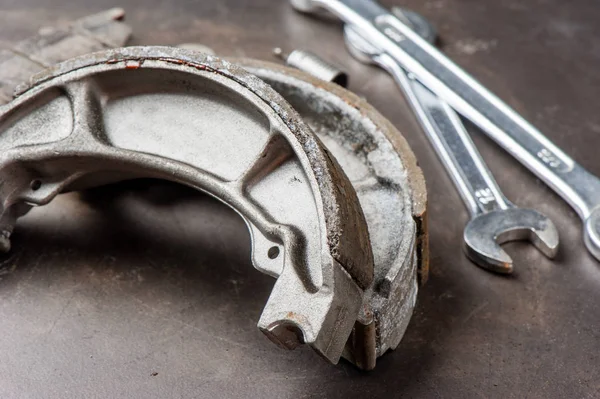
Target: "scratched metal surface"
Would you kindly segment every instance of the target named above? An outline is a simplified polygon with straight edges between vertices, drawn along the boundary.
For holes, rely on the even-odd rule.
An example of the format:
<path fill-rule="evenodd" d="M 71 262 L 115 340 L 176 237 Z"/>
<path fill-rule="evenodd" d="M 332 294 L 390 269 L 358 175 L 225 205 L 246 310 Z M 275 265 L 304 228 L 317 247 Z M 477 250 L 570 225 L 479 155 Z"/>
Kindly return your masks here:
<path fill-rule="evenodd" d="M 354 62 L 343 49 L 340 26 L 298 16 L 282 0 L 210 1 L 122 0 L 138 44 L 204 43 L 225 54 L 269 59 L 272 46 L 306 48 L 349 67 L 352 89 L 365 97 L 404 132 L 424 170 L 429 188 L 432 262 L 430 281 L 420 293 L 418 308 L 400 348 L 381 359 L 374 373 L 361 373 L 343 361 L 338 367 L 329 366 L 305 347 L 292 353 L 277 349 L 254 326 L 274 281 L 252 269 L 249 259 L 249 238 L 241 219 L 221 205 L 187 189 L 158 182 L 141 182 L 96 190 L 85 195 L 69 194 L 27 216 L 17 228 L 14 253 L 3 261 L 0 282 L 0 398 L 331 397 L 598 397 L 600 393 L 600 308 L 600 264 L 585 252 L 581 239 L 581 224 L 574 212 L 543 185 L 488 140 L 476 134 L 474 138 L 507 196 L 518 204 L 536 208 L 553 218 L 561 231 L 562 247 L 558 259 L 552 263 L 526 244 L 507 245 L 518 264 L 514 277 L 496 277 L 471 265 L 461 253 L 461 233 L 468 215 L 455 191 L 387 75 Z M 600 88 L 599 61 L 600 8 L 594 0 L 479 1 L 455 0 L 408 0 L 401 2 L 429 17 L 439 27 L 447 53 L 500 95 L 591 171 L 599 175 L 600 120 L 596 96 Z M 73 19 L 114 6 L 114 1 L 4 0 L 0 6 L 0 41 L 12 42 L 33 34 L 39 27 Z"/>

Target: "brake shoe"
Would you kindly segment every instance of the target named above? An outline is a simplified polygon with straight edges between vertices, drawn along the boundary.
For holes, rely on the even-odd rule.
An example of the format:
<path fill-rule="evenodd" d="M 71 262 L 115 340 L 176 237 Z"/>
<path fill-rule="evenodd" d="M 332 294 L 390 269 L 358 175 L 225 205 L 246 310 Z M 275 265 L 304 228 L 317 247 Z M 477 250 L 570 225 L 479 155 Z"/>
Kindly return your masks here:
<path fill-rule="evenodd" d="M 15 221 L 33 206 L 46 204 L 59 193 L 140 177 L 156 177 L 188 185 L 208 193 L 236 210 L 248 225 L 252 240 L 252 264 L 259 270 L 278 279 L 257 325 L 275 343 L 290 350 L 304 342 L 335 364 L 342 355 L 365 370 L 375 367 L 376 358 L 399 344 L 415 305 L 419 279 L 424 282 L 427 272 L 426 194 L 423 177 L 408 145 L 393 126 L 364 101 L 343 89 L 292 69 L 256 60 L 232 60 L 237 64 L 193 51 L 164 47 L 131 47 L 86 55 L 49 68 L 18 88 L 16 98 L 0 108 L 0 185 L 2 247 L 7 251 Z"/>

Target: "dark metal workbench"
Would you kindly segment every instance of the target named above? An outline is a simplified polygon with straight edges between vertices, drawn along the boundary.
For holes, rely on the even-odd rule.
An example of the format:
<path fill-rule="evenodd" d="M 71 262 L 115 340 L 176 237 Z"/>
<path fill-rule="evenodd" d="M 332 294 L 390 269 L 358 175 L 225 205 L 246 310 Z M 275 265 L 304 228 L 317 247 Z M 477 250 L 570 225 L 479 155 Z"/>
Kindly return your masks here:
<path fill-rule="evenodd" d="M 507 196 L 519 205 L 537 208 L 552 218 L 560 229 L 562 245 L 558 259 L 551 262 L 527 244 L 515 243 L 507 246 L 517 263 L 515 275 L 506 279 L 474 267 L 461 253 L 462 230 L 469 215 L 388 75 L 354 62 L 344 49 L 340 27 L 294 14 L 286 0 L 171 1 L 141 0 L 67 2 L 63 0 L 3 0 L 0 6 L 0 41 L 13 42 L 30 36 L 40 27 L 70 20 L 117 5 L 124 7 L 134 31 L 133 44 L 203 43 L 223 54 L 270 59 L 272 46 L 309 49 L 349 67 L 352 90 L 364 96 L 405 133 L 427 177 L 431 234 L 431 279 L 420 293 L 418 307 L 399 349 L 381 358 L 374 373 L 362 373 L 346 362 L 331 367 L 305 347 L 292 353 L 276 348 L 254 327 L 274 281 L 251 268 L 249 234 L 240 218 L 220 204 L 188 189 L 160 182 L 140 182 L 62 196 L 49 206 L 32 211 L 16 228 L 13 254 L 1 264 L 0 289 L 0 398 L 359 397 L 513 397 L 568 398 L 600 396 L 600 265 L 584 249 L 579 218 L 563 201 L 490 141 L 476 134 L 474 138 Z M 524 115 L 589 170 L 600 175 L 600 114 L 595 96 L 600 90 L 600 24 L 600 5 L 594 0 L 477 1 L 463 0 L 406 0 L 401 3 L 429 17 L 439 28 L 446 52 Z"/>

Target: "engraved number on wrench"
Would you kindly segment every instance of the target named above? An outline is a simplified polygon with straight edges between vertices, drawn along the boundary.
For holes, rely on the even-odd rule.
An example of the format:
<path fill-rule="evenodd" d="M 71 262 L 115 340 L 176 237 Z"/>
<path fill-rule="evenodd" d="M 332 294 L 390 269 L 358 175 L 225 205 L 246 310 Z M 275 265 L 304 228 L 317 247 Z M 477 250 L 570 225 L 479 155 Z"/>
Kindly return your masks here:
<path fill-rule="evenodd" d="M 550 150 L 544 148 L 537 152 L 537 156 L 547 165 L 551 168 L 559 170 L 568 168 L 563 164 L 557 156 L 553 154 Z"/>
<path fill-rule="evenodd" d="M 383 18 L 378 18 L 375 22 L 381 31 L 389 38 L 397 43 L 403 42 L 406 38 L 404 34 L 403 34 L 397 29 L 390 24 L 387 20 L 386 16 L 381 17 Z"/>
<path fill-rule="evenodd" d="M 484 205 L 486 205 L 490 203 L 491 202 L 495 201 L 495 197 L 491 189 L 489 188 L 483 188 L 485 189 L 480 189 L 475 191 L 475 195 L 478 201 Z"/>

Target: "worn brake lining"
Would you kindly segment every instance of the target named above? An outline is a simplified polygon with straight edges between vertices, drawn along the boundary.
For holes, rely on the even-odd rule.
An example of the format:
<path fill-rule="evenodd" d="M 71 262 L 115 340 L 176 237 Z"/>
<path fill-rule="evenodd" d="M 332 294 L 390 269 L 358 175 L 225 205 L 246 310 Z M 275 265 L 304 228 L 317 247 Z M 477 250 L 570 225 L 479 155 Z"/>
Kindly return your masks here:
<path fill-rule="evenodd" d="M 258 325 L 274 342 L 288 349 L 306 342 L 334 364 L 342 355 L 363 369 L 373 369 L 377 357 L 398 345 L 414 308 L 419 276 L 424 282 L 428 270 L 424 180 L 408 145 L 391 124 L 364 101 L 345 90 L 296 70 L 246 58 L 233 61 L 269 83 L 300 112 L 301 117 L 269 86 L 229 62 L 195 52 L 163 47 L 136 47 L 96 53 L 73 59 L 43 72 L 18 89 L 16 100 L 0 108 L 0 147 L 4 150 L 0 161 L 1 245 L 7 250 L 15 220 L 35 205 L 43 205 L 60 193 L 138 177 L 157 177 L 189 185 L 215 196 L 236 210 L 246 221 L 252 236 L 252 262 L 258 270 L 278 278 Z M 103 19 L 113 26 L 117 14 L 114 9 L 76 22 L 75 27 L 88 26 L 113 35 L 98 22 Z M 63 35 L 53 42 L 46 37 L 27 42 L 53 44 L 56 50 L 73 39 Z M 121 41 L 129 35 L 126 27 L 116 29 Z M 13 76 L 2 89 L 6 91 L 15 81 Z M 71 35 L 79 35 L 81 30 L 70 28 Z"/>

